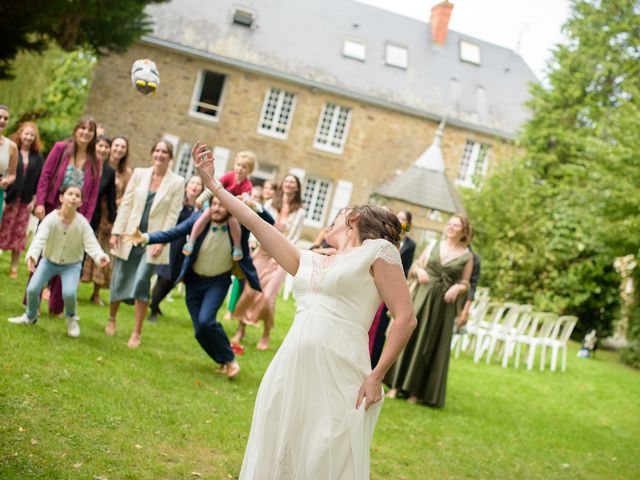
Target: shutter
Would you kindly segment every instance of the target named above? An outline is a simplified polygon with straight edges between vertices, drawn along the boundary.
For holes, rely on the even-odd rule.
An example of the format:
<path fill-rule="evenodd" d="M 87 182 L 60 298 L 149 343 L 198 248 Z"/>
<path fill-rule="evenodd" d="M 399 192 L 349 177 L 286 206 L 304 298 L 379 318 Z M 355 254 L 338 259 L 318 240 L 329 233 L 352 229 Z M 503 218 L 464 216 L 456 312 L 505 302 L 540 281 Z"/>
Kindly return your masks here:
<path fill-rule="evenodd" d="M 215 161 L 215 174 L 216 178 L 220 178 L 223 174 L 227 172 L 228 168 L 230 153 L 230 149 L 223 147 L 217 146 L 213 148 L 213 153 Z"/>
<path fill-rule="evenodd" d="M 305 170 L 298 168 L 290 168 L 287 173 L 295 175 L 300 181 L 303 186 L 304 186 L 304 182 L 306 173 Z"/>
<path fill-rule="evenodd" d="M 327 220 L 329 222 L 333 222 L 336 216 L 341 209 L 349 206 L 350 201 L 353 187 L 353 183 L 348 181 L 342 180 L 338 180 L 336 184 L 331 210 Z"/>

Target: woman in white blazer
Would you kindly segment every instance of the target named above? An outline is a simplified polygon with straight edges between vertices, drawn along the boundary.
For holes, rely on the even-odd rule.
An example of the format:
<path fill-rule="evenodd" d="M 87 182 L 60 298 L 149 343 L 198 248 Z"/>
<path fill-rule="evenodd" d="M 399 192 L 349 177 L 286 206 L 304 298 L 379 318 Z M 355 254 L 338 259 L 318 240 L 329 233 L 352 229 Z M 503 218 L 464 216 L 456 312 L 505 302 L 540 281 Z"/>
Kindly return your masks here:
<path fill-rule="evenodd" d="M 183 203 L 184 179 L 170 170 L 170 164 L 173 157 L 172 145 L 163 140 L 156 143 L 151 152 L 153 165 L 149 168 L 136 168 L 130 179 L 118 210 L 110 241 L 111 252 L 116 257 L 112 275 L 110 290 L 110 317 L 104 333 L 109 336 L 115 335 L 116 327 L 116 317 L 121 301 L 134 304 L 135 326 L 127 345 L 131 348 L 136 348 L 140 345 L 141 331 L 150 296 L 150 279 L 156 265 L 169 264 L 169 251 L 164 245 L 136 246 L 120 235 L 133 232 L 138 228 L 143 232 L 165 230 L 175 226 Z"/>

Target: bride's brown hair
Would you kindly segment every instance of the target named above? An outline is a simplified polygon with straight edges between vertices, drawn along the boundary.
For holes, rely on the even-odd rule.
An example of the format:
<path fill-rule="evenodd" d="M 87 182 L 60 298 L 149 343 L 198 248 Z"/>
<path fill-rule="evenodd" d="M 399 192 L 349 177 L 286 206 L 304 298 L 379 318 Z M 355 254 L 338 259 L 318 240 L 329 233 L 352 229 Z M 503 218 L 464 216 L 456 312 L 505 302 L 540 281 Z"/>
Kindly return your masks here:
<path fill-rule="evenodd" d="M 357 227 L 361 243 L 367 239 L 375 239 L 382 238 L 399 247 L 402 234 L 402 227 L 396 215 L 386 208 L 369 204 L 352 206 L 346 215 L 345 223 L 350 229 L 352 223 L 357 215 Z"/>

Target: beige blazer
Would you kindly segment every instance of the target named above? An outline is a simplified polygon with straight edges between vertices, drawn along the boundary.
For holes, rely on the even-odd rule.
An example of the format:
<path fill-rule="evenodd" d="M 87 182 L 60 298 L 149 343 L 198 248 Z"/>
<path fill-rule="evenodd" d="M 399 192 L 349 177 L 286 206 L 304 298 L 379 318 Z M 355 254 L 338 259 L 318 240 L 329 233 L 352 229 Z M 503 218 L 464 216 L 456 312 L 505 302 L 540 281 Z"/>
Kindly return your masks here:
<path fill-rule="evenodd" d="M 129 181 L 122 199 L 112 231 L 112 235 L 120 235 L 133 232 L 139 227 L 148 194 L 152 176 L 152 168 L 135 168 Z M 165 230 L 175 226 L 183 205 L 184 191 L 184 179 L 180 176 L 169 170 L 165 175 L 155 195 L 150 211 L 147 231 L 152 232 Z M 121 238 L 119 249 L 112 251 L 113 255 L 124 260 L 128 259 L 133 244 L 127 239 Z M 151 245 L 146 248 L 146 259 L 149 264 L 169 264 L 169 248 L 165 248 L 159 257 L 152 258 L 150 254 Z"/>

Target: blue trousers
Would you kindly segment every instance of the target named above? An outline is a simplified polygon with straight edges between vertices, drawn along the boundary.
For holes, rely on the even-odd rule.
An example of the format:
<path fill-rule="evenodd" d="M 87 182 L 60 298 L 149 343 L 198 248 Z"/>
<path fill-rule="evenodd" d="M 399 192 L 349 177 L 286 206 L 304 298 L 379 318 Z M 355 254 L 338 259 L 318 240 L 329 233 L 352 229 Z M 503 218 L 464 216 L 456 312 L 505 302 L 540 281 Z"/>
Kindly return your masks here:
<path fill-rule="evenodd" d="M 43 257 L 38 264 L 37 268 L 30 280 L 27 287 L 27 316 L 31 319 L 36 319 L 42 290 L 53 276 L 59 275 L 62 283 L 62 295 L 64 303 L 66 316 L 74 316 L 76 313 L 76 295 L 82 267 L 82 262 L 62 265 L 54 263 Z"/>
<path fill-rule="evenodd" d="M 207 354 L 218 364 L 222 364 L 232 361 L 235 357 L 224 329 L 216 320 L 217 313 L 225 298 L 231 282 L 230 271 L 214 277 L 206 277 L 197 275 L 192 270 L 185 275 L 184 281 L 186 289 L 186 304 L 192 320 L 196 340 Z"/>

